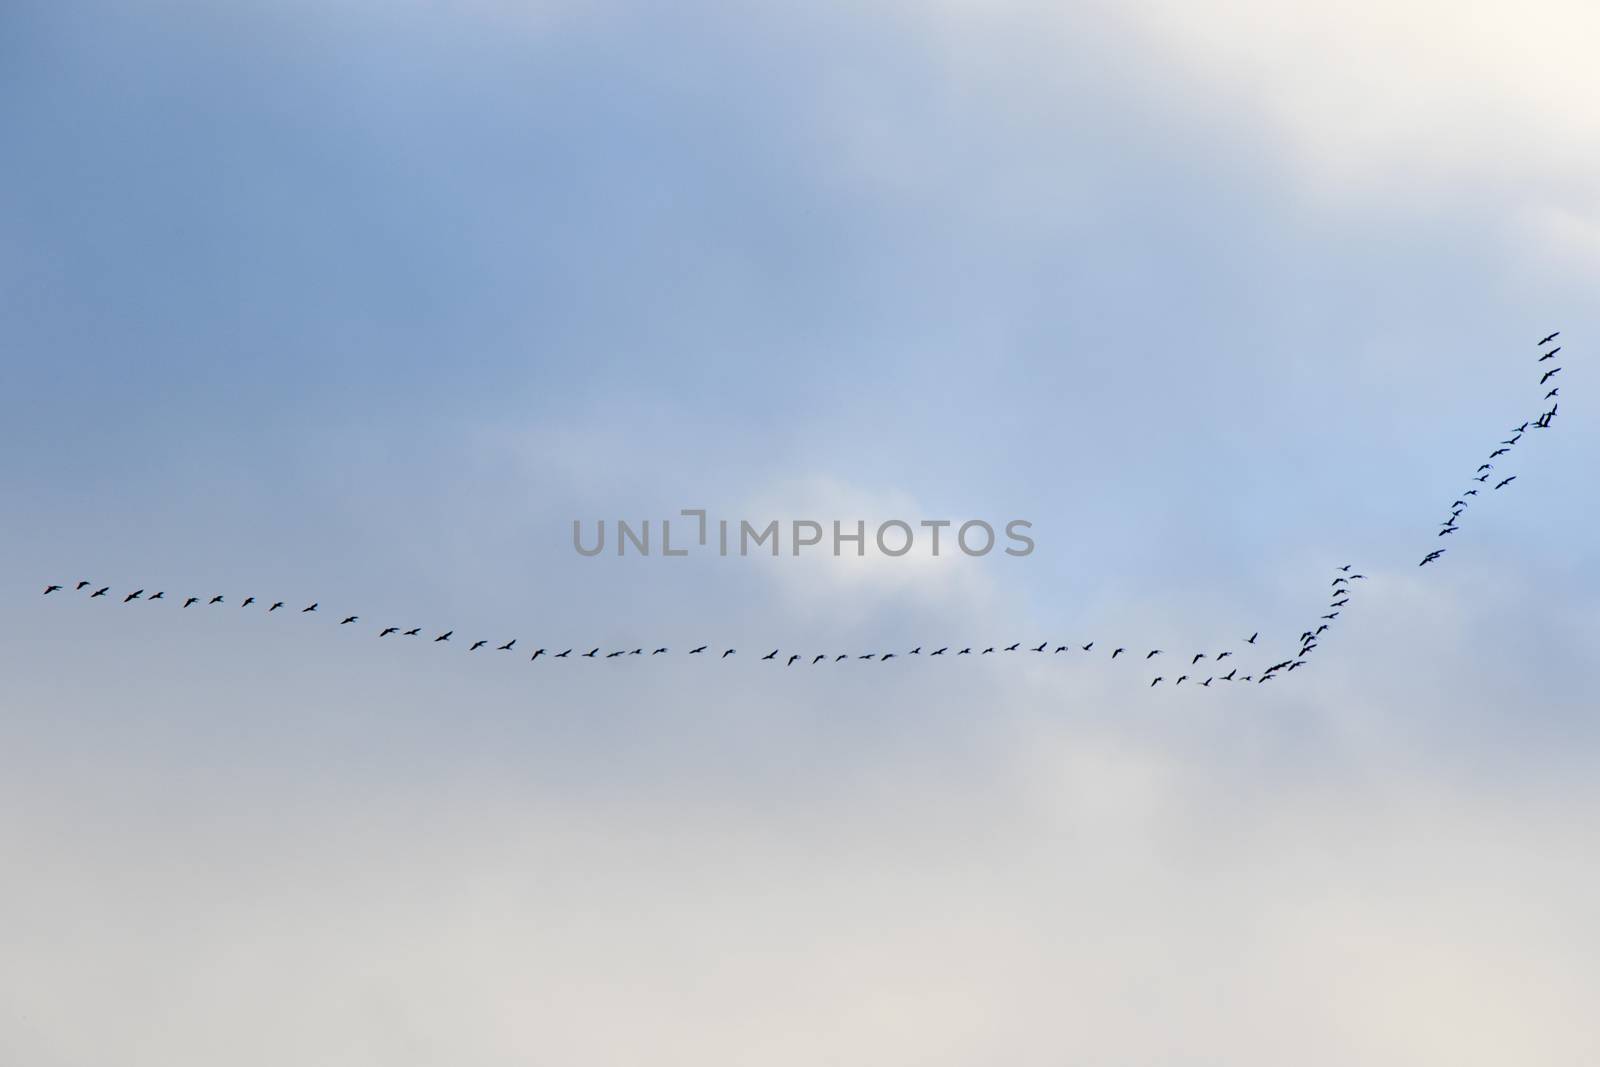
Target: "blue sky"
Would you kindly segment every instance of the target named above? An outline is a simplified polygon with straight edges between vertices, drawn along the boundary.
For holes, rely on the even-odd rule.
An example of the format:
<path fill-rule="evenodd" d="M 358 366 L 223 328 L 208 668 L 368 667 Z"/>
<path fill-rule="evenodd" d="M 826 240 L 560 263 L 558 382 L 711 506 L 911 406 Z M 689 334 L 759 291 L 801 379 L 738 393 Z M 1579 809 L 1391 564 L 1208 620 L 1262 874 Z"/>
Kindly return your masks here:
<path fill-rule="evenodd" d="M 0 1058 L 59 1063 L 285 1062 L 1244 1063 L 1590 1061 L 1594 1038 L 1567 1013 L 1594 999 L 1593 796 L 1596 585 L 1586 359 L 1600 255 L 1593 12 L 1578 4 L 1368 4 L 1290 11 L 1264 2 L 902 5 L 351 3 L 10 5 L 0 19 L 1 470 L 0 671 L 0 839 L 33 870 L 0 894 L 19 924 L 0 972 Z M 571 520 L 660 518 L 697 505 L 726 518 L 1028 518 L 1039 548 L 1024 560 L 578 559 Z M 1312 669 L 1282 687 L 1176 694 L 1104 663 L 990 662 L 780 673 L 759 654 L 1047 640 L 1217 650 L 1254 631 L 1297 634 L 1340 563 L 1372 578 Z M 1414 566 L 1473 465 L 1536 406 L 1533 341 L 1563 330 L 1562 420 L 1516 455 L 1517 485 L 1479 507 L 1439 568 Z M 547 645 L 738 645 L 740 658 L 573 670 L 377 642 L 368 622 Z M 47 580 L 229 596 L 210 612 L 38 597 Z M 237 610 L 244 594 L 363 616 L 362 628 Z"/>

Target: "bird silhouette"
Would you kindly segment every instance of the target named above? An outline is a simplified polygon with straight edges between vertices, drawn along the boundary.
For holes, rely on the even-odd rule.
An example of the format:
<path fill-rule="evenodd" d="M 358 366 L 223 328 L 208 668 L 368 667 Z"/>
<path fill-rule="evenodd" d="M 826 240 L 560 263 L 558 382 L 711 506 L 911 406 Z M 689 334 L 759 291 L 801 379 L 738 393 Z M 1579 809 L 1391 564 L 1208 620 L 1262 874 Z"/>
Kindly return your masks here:
<path fill-rule="evenodd" d="M 1493 463 L 1484 463 L 1477 468 L 1477 472 L 1482 472 L 1493 468 Z"/>
<path fill-rule="evenodd" d="M 1008 646 L 1003 650 L 1010 652 L 1017 651 L 1020 645 L 1020 642 L 1017 642 L 1010 646 Z"/>
<path fill-rule="evenodd" d="M 143 589 L 138 589 L 126 595 L 123 602 L 126 604 L 141 597 L 144 591 Z"/>
<path fill-rule="evenodd" d="M 192 597 L 187 598 L 182 606 L 185 609 L 194 604 L 198 603 L 199 598 L 191 596 Z"/>
<path fill-rule="evenodd" d="M 1191 661 L 1191 665 L 1197 664 L 1200 659 L 1205 658 L 1206 654 L 1204 653 L 1198 653 L 1194 655 Z"/>
<path fill-rule="evenodd" d="M 1509 484 L 1516 479 L 1517 475 L 1512 475 L 1497 483 L 1494 488 L 1497 490 Z"/>
<path fill-rule="evenodd" d="M 402 633 L 402 636 L 416 636 L 420 635 L 420 627 L 407 630 Z"/>
<path fill-rule="evenodd" d="M 775 659 L 779 651 L 778 649 L 774 649 L 773 651 L 765 656 L 761 657 L 763 661 Z"/>
<path fill-rule="evenodd" d="M 1561 350 L 1561 346 L 1557 346 L 1557 347 L 1546 353 L 1540 356 L 1536 362 L 1543 362 L 1552 358 Z"/>
<path fill-rule="evenodd" d="M 1218 661 L 1229 657 L 1234 654 L 1230 651 L 1225 652 L 1221 653 L 1216 657 Z"/>
<path fill-rule="evenodd" d="M 347 625 L 358 621 L 358 616 L 353 615 L 344 618 L 339 625 Z"/>
<path fill-rule="evenodd" d="M 47 585 L 42 595 L 49 595 L 54 592 L 61 590 L 63 587 L 59 585 Z"/>
<path fill-rule="evenodd" d="M 835 657 L 834 661 L 835 663 L 843 661 L 848 659 L 848 654 L 840 654 Z"/>
<path fill-rule="evenodd" d="M 1543 345 L 1548 343 L 1560 335 L 1560 331 L 1556 331 L 1543 338 L 1537 343 L 1536 347 L 1542 347 Z"/>
<path fill-rule="evenodd" d="M 800 658 L 798 654 L 792 654 L 787 661 L 786 666 L 791 666 Z"/>
<path fill-rule="evenodd" d="M 75 590 L 77 591 L 81 591 L 92 583 L 88 580 L 82 580 L 76 583 Z"/>
<path fill-rule="evenodd" d="M 943 646 L 929 655 L 936 656 L 945 654 L 948 650 L 948 646 Z"/>
<path fill-rule="evenodd" d="M 268 613 L 275 611 L 284 606 L 284 602 L 279 601 L 274 603 L 268 610 Z"/>
<path fill-rule="evenodd" d="M 1557 374 L 1561 371 L 1562 367 L 1557 367 L 1545 372 L 1541 378 L 1539 384 L 1544 385 L 1549 379 Z"/>
<path fill-rule="evenodd" d="M 1176 680 L 1174 684 L 1177 685 L 1181 685 L 1183 681 L 1187 680 L 1188 676 L 1186 675 L 1180 675 Z"/>
<path fill-rule="evenodd" d="M 1428 553 L 1419 564 L 1420 567 L 1438 559 L 1444 554 L 1444 549 Z"/>
<path fill-rule="evenodd" d="M 208 603 L 208 605 L 214 605 L 223 602 L 223 595 L 215 595 Z"/>
<path fill-rule="evenodd" d="M 1111 657 L 1113 660 L 1120 654 L 1126 651 L 1126 649 L 1122 647 L 1119 647 L 1113 650 Z"/>
<path fill-rule="evenodd" d="M 664 646 L 654 649 L 651 654 L 652 656 L 660 654 L 666 653 L 670 650 Z"/>
<path fill-rule="evenodd" d="M 398 632 L 398 627 L 391 626 L 383 629 L 379 634 L 380 638 L 388 636 L 391 634 Z"/>
<path fill-rule="evenodd" d="M 892 653 L 886 653 L 881 656 L 880 662 L 884 662 L 891 658 L 895 658 L 895 654 L 891 652 Z"/>
<path fill-rule="evenodd" d="M 705 652 L 708 646 L 702 645 L 690 650 L 690 654 L 700 654 Z"/>
<path fill-rule="evenodd" d="M 722 653 L 721 658 L 725 658 L 728 656 L 736 653 L 736 649 L 731 648 L 726 650 Z"/>
<path fill-rule="evenodd" d="M 972 650 L 970 647 L 965 647 L 956 654 L 961 655 L 966 655 L 971 654 Z"/>
<path fill-rule="evenodd" d="M 1199 684 L 1203 687 L 1208 687 L 1212 684 L 1213 678 L 1209 677 Z"/>
<path fill-rule="evenodd" d="M 1039 652 L 1043 652 L 1049 642 L 1042 642 L 1041 645 L 1030 650 L 1037 653 Z"/>
<path fill-rule="evenodd" d="M 812 661 L 812 665 L 815 665 L 820 662 L 826 658 L 825 654 L 818 654 Z"/>
<path fill-rule="evenodd" d="M 589 652 L 582 654 L 582 658 L 595 658 L 599 651 L 598 647 L 594 647 Z"/>
<path fill-rule="evenodd" d="M 552 658 L 565 658 L 569 657 L 573 649 L 570 648 L 556 655 Z"/>
<path fill-rule="evenodd" d="M 433 639 L 434 643 L 447 642 L 453 634 L 453 630 L 447 631 Z"/>
<path fill-rule="evenodd" d="M 919 646 L 909 651 L 908 655 L 916 655 L 921 654 L 921 646 Z"/>
<path fill-rule="evenodd" d="M 624 654 L 624 650 L 617 650 L 607 654 L 605 658 L 609 659 L 618 657 Z"/>
<path fill-rule="evenodd" d="M 159 591 L 152 595 L 147 599 L 151 601 L 164 599 L 165 596 L 164 591 Z"/>
<path fill-rule="evenodd" d="M 1227 675 L 1221 677 L 1223 681 L 1233 681 L 1238 668 L 1233 668 Z"/>
<path fill-rule="evenodd" d="M 1249 639 L 1247 639 L 1246 643 L 1254 645 L 1259 635 L 1259 632 L 1255 632 Z"/>
<path fill-rule="evenodd" d="M 1163 680 L 1162 676 L 1158 676 L 1151 681 L 1150 687 L 1153 687 Z"/>
<path fill-rule="evenodd" d="M 995 652 L 995 648 L 991 645 L 983 650 L 982 654 L 991 654 Z"/>
<path fill-rule="evenodd" d="M 1555 387 L 1545 394 L 1544 399 L 1551 399 L 1559 396 L 1559 387 Z M 1548 426 L 1548 420 L 1549 416 L 1554 414 L 1553 410 L 1545 416 L 1546 421 L 1545 425 Z"/>
<path fill-rule="evenodd" d="M 546 650 L 543 648 L 539 648 L 530 656 L 530 662 L 536 661 L 540 656 L 546 654 Z"/>
<path fill-rule="evenodd" d="M 1156 655 L 1161 654 L 1163 650 L 1158 649 L 1154 649 L 1147 653 L 1146 659 L 1148 660 L 1152 658 Z"/>
<path fill-rule="evenodd" d="M 1093 647 L 1095 642 L 1092 641 L 1080 647 L 1084 652 L 1091 651 Z"/>
<path fill-rule="evenodd" d="M 1322 619 L 1327 620 L 1332 620 L 1337 619 L 1340 613 L 1336 611 L 1331 614 L 1321 616 Z"/>
<path fill-rule="evenodd" d="M 241 608 L 246 607 L 255 602 L 256 598 L 249 596 L 240 604 Z"/>
<path fill-rule="evenodd" d="M 301 613 L 315 612 L 318 607 L 318 603 L 315 602 L 305 608 L 301 609 Z"/>
<path fill-rule="evenodd" d="M 497 650 L 504 651 L 511 651 L 516 643 L 516 639 L 512 639 L 505 644 L 497 647 Z"/>

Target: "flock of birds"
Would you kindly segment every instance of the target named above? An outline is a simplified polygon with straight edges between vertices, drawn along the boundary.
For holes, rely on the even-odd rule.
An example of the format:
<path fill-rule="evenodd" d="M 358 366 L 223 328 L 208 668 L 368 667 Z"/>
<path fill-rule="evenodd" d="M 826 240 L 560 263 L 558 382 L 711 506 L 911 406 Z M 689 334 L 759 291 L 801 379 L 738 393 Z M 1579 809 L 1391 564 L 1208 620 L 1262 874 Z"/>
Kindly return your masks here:
<path fill-rule="evenodd" d="M 1558 411 L 1559 386 L 1549 387 L 1540 403 L 1551 402 L 1551 407 L 1508 431 L 1509 437 L 1501 441 L 1473 473 L 1472 486 L 1462 491 L 1450 504 L 1449 517 L 1441 526 L 1435 537 L 1442 538 L 1458 533 L 1462 527 L 1457 522 L 1486 487 L 1490 493 L 1505 489 L 1518 479 L 1516 474 L 1501 477 L 1494 461 L 1510 455 L 1528 431 L 1550 429 Z M 1538 356 L 1535 364 L 1541 372 L 1539 387 L 1543 388 L 1562 371 L 1561 365 L 1545 369 L 1543 365 L 1555 359 L 1563 347 L 1558 345 Z M 1447 548 L 1439 547 L 1428 552 L 1418 565 L 1425 566 L 1438 560 L 1445 555 Z M 1555 341 L 1560 335 L 1559 330 L 1543 337 L 1535 346 L 1541 349 Z"/>
<path fill-rule="evenodd" d="M 1348 563 L 1336 569 L 1329 588 L 1329 601 L 1316 620 L 1298 635 L 1292 654 L 1267 662 L 1258 631 L 1222 650 L 1192 651 L 1173 657 L 1177 663 L 1170 685 L 1209 688 L 1216 683 L 1264 683 L 1303 668 L 1351 603 L 1356 583 L 1366 578 Z M 875 651 L 863 653 L 805 652 L 775 648 L 758 658 L 764 662 L 816 665 L 854 660 L 884 663 L 895 659 L 1001 655 L 1023 652 L 1052 656 L 1065 653 L 1095 654 L 1097 645 L 1110 661 L 1157 663 L 1157 657 L 1169 656 L 1166 649 L 1133 650 L 1092 640 L 1077 645 L 1046 640 L 1031 646 L 1019 641 L 1004 645 L 954 647 L 947 644 L 925 652 L 922 645 L 903 651 Z M 1485 486 L 1492 492 L 1507 488 L 1518 475 L 1500 476 L 1493 461 L 1509 455 L 1529 430 L 1550 428 L 1559 407 L 1554 402 L 1549 409 L 1511 430 L 1473 475 L 1474 486 L 1463 491 L 1450 505 L 1450 516 L 1436 535 L 1441 538 L 1460 532 L 1459 519 Z M 598 646 L 588 649 L 535 647 L 529 660 L 601 659 L 612 660 L 647 656 L 643 647 L 605 650 Z M 425 634 L 421 626 L 385 625 L 378 630 L 377 638 L 424 639 L 434 644 L 461 643 L 453 630 Z M 268 616 L 281 610 L 306 615 L 324 615 L 319 601 L 291 610 L 282 599 L 265 604 L 252 595 L 239 600 L 240 608 L 261 607 Z M 121 603 L 180 602 L 176 596 L 169 601 L 165 590 L 135 589 L 120 595 Z M 489 648 L 506 653 L 518 652 L 518 637 L 501 642 L 480 637 L 465 644 L 470 653 Z M 72 588 L 92 601 L 115 596 L 110 586 L 80 579 Z M 202 605 L 209 608 L 231 603 L 224 594 L 182 597 L 180 611 Z M 732 646 L 715 651 L 708 644 L 687 649 L 687 656 L 705 655 L 724 660 L 738 653 Z M 1426 553 L 1419 567 L 1439 560 L 1447 549 L 1440 547 Z M 1542 371 L 1540 386 L 1545 387 L 1562 369 L 1558 365 Z M 362 616 L 352 613 L 339 617 L 339 627 L 361 624 Z M 1539 365 L 1553 360 L 1562 348 L 1558 346 L 1538 356 Z M 47 597 L 67 590 L 63 584 L 48 584 L 43 592 Z M 672 654 L 670 647 L 652 647 L 647 657 Z M 1155 674 L 1148 687 L 1155 688 L 1168 681 L 1166 674 Z M 1557 330 L 1538 341 L 1540 349 L 1560 336 Z M 1543 400 L 1556 401 L 1560 387 L 1552 387 Z M 1241 662 L 1249 654 L 1252 665 Z"/>

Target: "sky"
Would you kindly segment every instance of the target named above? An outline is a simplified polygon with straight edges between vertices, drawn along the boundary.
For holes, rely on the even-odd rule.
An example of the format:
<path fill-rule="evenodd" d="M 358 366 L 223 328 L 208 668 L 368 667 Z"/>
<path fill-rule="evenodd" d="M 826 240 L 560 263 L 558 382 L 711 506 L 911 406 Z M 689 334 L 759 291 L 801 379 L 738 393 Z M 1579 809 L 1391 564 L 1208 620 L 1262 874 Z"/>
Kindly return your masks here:
<path fill-rule="evenodd" d="M 0 851 L 0 1061 L 49 1065 L 332 1064 L 1261 1065 L 1595 1063 L 1600 923 L 1595 919 L 1600 595 L 1586 398 L 1600 264 L 1600 13 L 1581 3 L 982 2 L 638 5 L 618 2 L 18 3 L 0 13 L 0 491 Z M 1030 556 L 581 558 L 571 523 L 674 518 L 684 507 L 731 519 L 1031 521 Z M 910 659 L 910 648 L 1052 642 L 1219 652 L 1257 631 L 1293 641 L 1345 562 L 1369 577 L 1307 668 L 1270 686 L 1150 687 L 1147 665 L 1080 655 Z M 1476 463 L 1538 408 L 1535 340 L 1562 330 L 1561 419 L 1501 462 L 1519 481 L 1470 508 L 1439 565 L 1415 566 Z M 375 637 L 392 624 L 520 644 L 511 655 Z M 548 664 L 522 649 L 671 647 L 649 661 Z M 770 650 L 902 653 L 895 662 L 779 666 Z M 76 581 L 168 592 L 163 604 L 86 601 Z M 241 611 L 246 594 L 320 613 Z M 740 649 L 727 661 L 682 655 L 697 644 Z"/>

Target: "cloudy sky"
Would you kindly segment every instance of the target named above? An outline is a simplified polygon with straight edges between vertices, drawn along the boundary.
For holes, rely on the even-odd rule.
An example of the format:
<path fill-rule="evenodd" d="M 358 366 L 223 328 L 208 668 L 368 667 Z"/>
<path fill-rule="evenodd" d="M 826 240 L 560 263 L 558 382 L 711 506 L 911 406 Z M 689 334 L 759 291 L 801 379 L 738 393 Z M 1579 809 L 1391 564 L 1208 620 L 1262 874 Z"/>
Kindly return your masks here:
<path fill-rule="evenodd" d="M 1584 2 L 894 2 L 781 4 L 156 2 L 20 3 L 0 10 L 0 489 L 0 853 L 0 1061 L 44 1065 L 942 1065 L 1592 1064 L 1600 1059 L 1597 720 L 1600 560 L 1591 528 L 1595 433 L 1585 415 L 1600 260 L 1600 14 Z M 1031 520 L 1030 557 L 583 559 L 571 549 L 571 521 L 661 519 L 696 506 L 722 518 Z M 1292 645 L 1346 561 L 1370 577 L 1306 670 L 1272 685 L 1150 690 L 1144 663 L 1022 654 L 784 669 L 759 655 L 1053 642 L 1219 652 L 1256 630 Z M 1415 567 L 1475 464 L 1538 406 L 1533 341 L 1562 329 L 1562 419 L 1499 462 L 1518 483 L 1472 507 L 1438 567 Z M 653 662 L 529 664 L 523 647 L 672 647 Z M 519 643 L 517 654 L 375 638 L 393 624 Z M 78 580 L 168 592 L 156 606 L 38 592 Z M 238 609 L 244 596 L 322 605 L 318 615 Z M 678 654 L 699 643 L 741 649 L 726 663 Z"/>

